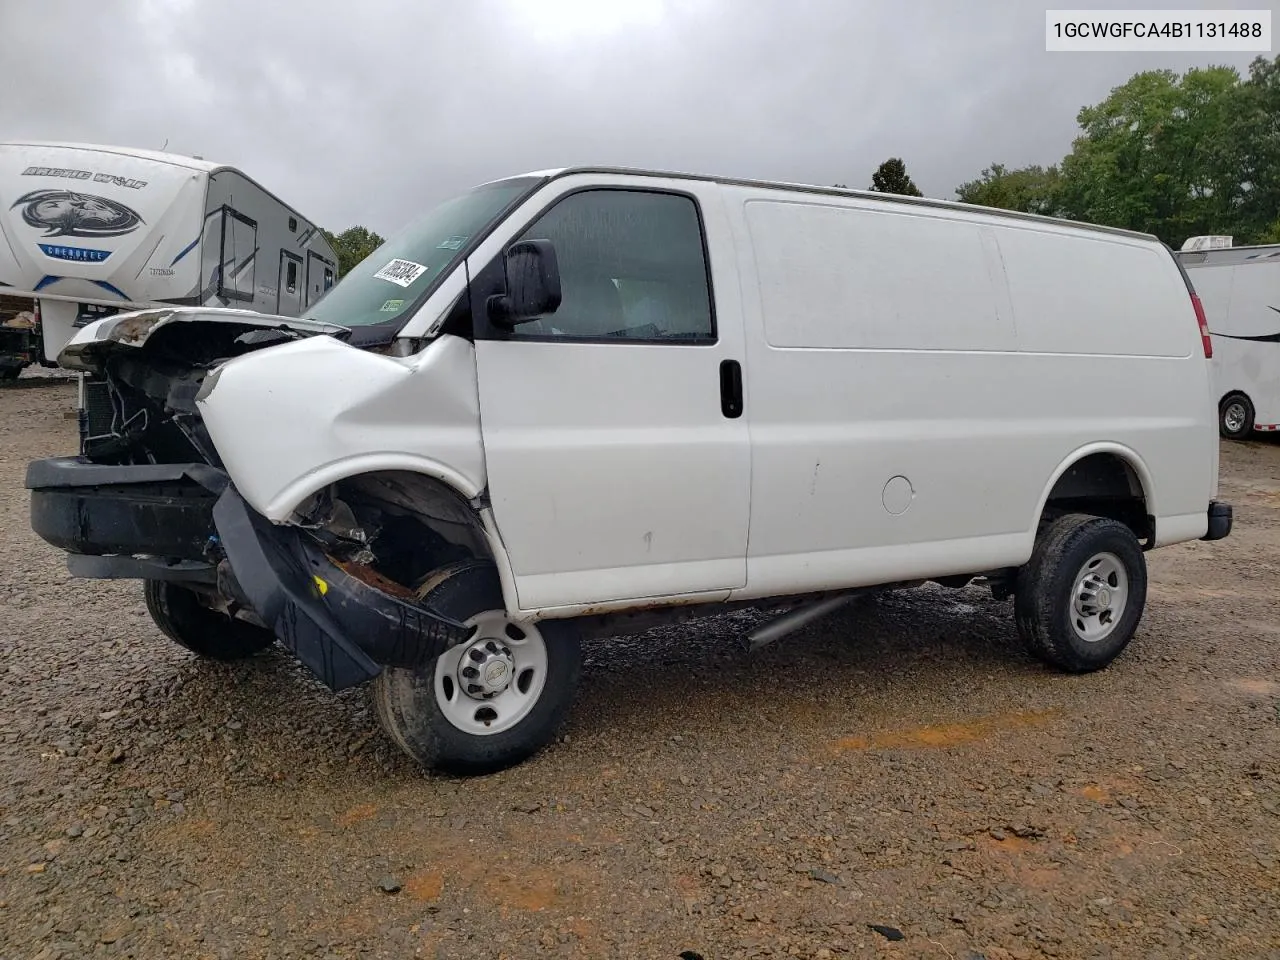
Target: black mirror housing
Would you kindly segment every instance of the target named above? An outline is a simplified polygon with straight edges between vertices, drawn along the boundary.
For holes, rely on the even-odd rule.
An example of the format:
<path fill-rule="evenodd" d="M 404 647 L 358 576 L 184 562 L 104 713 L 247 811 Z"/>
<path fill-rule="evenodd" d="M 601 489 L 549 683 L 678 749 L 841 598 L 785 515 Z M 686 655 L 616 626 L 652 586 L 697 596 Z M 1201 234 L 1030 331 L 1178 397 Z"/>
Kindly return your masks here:
<path fill-rule="evenodd" d="M 508 248 L 504 256 L 506 294 L 489 297 L 487 305 L 491 320 L 503 324 L 513 326 L 553 312 L 560 306 L 562 297 L 560 277 L 555 249 L 550 239 L 519 241 Z"/>

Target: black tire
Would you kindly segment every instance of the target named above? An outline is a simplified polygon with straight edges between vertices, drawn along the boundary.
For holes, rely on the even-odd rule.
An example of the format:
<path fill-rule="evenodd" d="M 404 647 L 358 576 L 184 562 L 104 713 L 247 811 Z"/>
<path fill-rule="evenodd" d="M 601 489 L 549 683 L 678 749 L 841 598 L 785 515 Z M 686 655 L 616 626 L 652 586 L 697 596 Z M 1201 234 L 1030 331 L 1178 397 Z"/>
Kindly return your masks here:
<path fill-rule="evenodd" d="M 167 581 L 147 580 L 144 585 L 146 607 L 157 627 L 169 638 L 194 654 L 217 661 L 235 661 L 249 658 L 273 645 L 276 639 L 270 630 L 226 615 L 202 605 L 194 592 Z"/>
<path fill-rule="evenodd" d="M 1249 398 L 1244 393 L 1233 393 L 1223 399 L 1219 408 L 1219 430 L 1223 438 L 1235 440 L 1244 440 L 1250 438 L 1255 424 L 1255 409 Z M 1228 425 L 1228 419 L 1232 420 L 1234 427 Z"/>
<path fill-rule="evenodd" d="M 1015 596 L 1015 616 L 1018 630 L 1031 652 L 1048 664 L 1072 673 L 1092 672 L 1110 664 L 1130 643 L 1144 610 L 1147 588 L 1146 559 L 1132 530 L 1115 520 L 1073 513 L 1055 520 L 1039 537 L 1029 562 L 1018 571 Z M 1086 566 L 1104 554 L 1117 559 L 1127 581 L 1127 597 L 1124 606 L 1111 623 L 1110 631 L 1095 641 L 1083 638 L 1075 625 L 1085 623 L 1074 606 L 1076 586 Z"/>
<path fill-rule="evenodd" d="M 581 666 L 581 650 L 578 632 L 569 621 L 545 621 L 536 625 L 547 655 L 544 685 L 527 713 L 507 729 L 491 734 L 475 734 L 456 726 L 442 711 L 436 696 L 436 660 L 419 669 L 386 667 L 373 681 L 371 695 L 381 725 L 400 748 L 425 768 L 457 775 L 484 775 L 517 765 L 541 750 L 555 738 L 567 715 L 575 694 Z M 496 568 L 488 561 L 463 561 L 433 573 L 417 592 L 424 605 L 463 623 L 481 614 L 504 611 L 505 606 Z"/>

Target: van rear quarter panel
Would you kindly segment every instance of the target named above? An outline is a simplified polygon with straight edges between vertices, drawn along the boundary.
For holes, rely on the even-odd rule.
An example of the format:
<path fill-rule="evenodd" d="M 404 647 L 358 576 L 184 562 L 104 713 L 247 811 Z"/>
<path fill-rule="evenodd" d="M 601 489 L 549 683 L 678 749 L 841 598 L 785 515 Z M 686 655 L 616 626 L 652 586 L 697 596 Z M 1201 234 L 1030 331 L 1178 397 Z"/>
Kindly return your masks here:
<path fill-rule="evenodd" d="M 747 594 L 814 588 L 974 572 L 1027 561 L 1041 508 L 1055 477 L 1078 456 L 1097 448 L 1124 453 L 1149 480 L 1148 510 L 1157 516 L 1157 542 L 1202 535 L 1207 503 L 1216 490 L 1216 440 L 1207 374 L 1190 299 L 1172 257 L 1153 241 L 1009 220 L 996 216 L 825 196 L 809 198 L 754 188 L 725 188 L 740 253 L 748 350 L 745 385 L 753 451 Z"/>

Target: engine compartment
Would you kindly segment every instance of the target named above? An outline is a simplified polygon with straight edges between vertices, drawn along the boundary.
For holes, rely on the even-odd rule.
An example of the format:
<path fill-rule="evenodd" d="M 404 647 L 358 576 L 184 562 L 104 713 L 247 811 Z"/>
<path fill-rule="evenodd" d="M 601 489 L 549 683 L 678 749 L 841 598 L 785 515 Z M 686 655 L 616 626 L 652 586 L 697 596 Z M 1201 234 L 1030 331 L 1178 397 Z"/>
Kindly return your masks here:
<path fill-rule="evenodd" d="M 114 464 L 203 462 L 221 467 L 220 460 L 201 421 L 194 399 L 209 372 L 220 363 L 259 349 L 300 339 L 308 334 L 281 328 L 264 329 L 250 324 L 223 323 L 211 324 L 190 323 L 160 326 L 136 349 L 104 352 L 93 375 L 86 377 L 80 421 L 80 453 L 95 463 Z"/>

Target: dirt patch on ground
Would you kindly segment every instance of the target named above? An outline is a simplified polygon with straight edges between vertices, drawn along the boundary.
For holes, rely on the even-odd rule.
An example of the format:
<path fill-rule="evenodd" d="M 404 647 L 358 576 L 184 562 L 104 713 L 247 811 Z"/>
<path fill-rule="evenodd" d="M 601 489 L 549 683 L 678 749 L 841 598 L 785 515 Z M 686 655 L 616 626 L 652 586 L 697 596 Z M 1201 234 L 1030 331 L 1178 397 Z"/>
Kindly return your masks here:
<path fill-rule="evenodd" d="M 1056 710 L 1014 712 L 981 717 L 963 722 L 932 725 L 894 731 L 882 731 L 866 736 L 846 737 L 837 742 L 837 748 L 844 750 L 938 748 L 954 747 L 988 740 L 1002 732 L 1032 729 L 1043 725 L 1056 715 Z"/>

